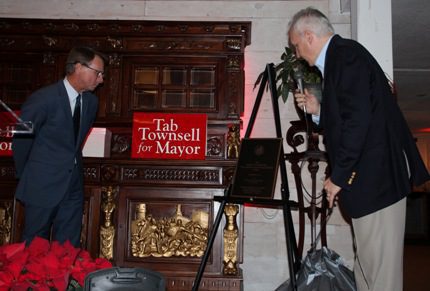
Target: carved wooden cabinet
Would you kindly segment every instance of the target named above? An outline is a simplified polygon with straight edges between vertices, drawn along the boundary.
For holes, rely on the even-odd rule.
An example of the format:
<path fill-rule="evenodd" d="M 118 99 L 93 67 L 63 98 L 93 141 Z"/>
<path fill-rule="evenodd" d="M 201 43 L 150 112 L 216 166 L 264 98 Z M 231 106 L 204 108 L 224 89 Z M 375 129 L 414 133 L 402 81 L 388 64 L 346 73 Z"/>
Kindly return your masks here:
<path fill-rule="evenodd" d="M 92 255 L 106 257 L 119 266 L 132 266 L 148 268 L 164 273 L 169 290 L 190 290 L 206 246 L 207 238 L 219 205 L 212 200 L 213 196 L 222 196 L 233 175 L 237 159 L 237 148 L 244 104 L 244 49 L 250 42 L 251 22 L 201 22 L 25 19 L 2 18 L 0 22 L 0 98 L 16 111 L 31 92 L 40 87 L 54 82 L 63 76 L 65 59 L 70 48 L 76 45 L 89 45 L 106 54 L 109 60 L 104 84 L 94 92 L 99 98 L 99 110 L 95 126 L 108 128 L 112 133 L 110 158 L 85 158 L 85 208 L 83 220 L 82 246 L 90 251 Z M 208 115 L 206 160 L 147 160 L 130 158 L 132 115 L 136 112 L 203 113 Z M 242 290 L 242 277 L 241 271 L 243 235 L 243 212 L 237 205 L 228 205 L 225 210 L 225 218 L 218 231 L 202 281 L 201 290 Z M 12 159 L 8 157 L 0 157 L 0 185 L 1 243 L 20 241 L 24 213 L 21 205 L 12 199 L 16 184 Z"/>

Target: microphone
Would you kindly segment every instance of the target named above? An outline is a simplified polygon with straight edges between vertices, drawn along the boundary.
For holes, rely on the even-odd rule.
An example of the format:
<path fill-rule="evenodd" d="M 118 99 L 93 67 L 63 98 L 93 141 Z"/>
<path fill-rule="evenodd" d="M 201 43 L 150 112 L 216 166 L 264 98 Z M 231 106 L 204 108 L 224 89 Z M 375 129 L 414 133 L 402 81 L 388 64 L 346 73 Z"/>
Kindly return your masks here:
<path fill-rule="evenodd" d="M 298 64 L 297 66 L 293 68 L 293 77 L 295 80 L 299 89 L 300 93 L 304 94 L 303 79 L 304 77 L 302 64 Z M 311 128 L 310 128 L 308 120 L 307 115 L 306 105 L 304 103 L 303 107 L 304 117 L 306 129 L 306 136 L 308 142 L 309 138 L 309 137 L 311 133 Z"/>
<path fill-rule="evenodd" d="M 304 91 L 303 84 L 303 79 L 304 75 L 302 70 L 301 65 L 297 65 L 293 70 L 293 77 L 297 84 L 299 90 L 303 95 Z M 303 109 L 304 113 L 307 114 L 306 110 L 306 106 L 304 104 Z"/>
<path fill-rule="evenodd" d="M 21 126 L 25 126 L 25 130 L 20 130 L 15 127 L 10 131 L 14 134 L 15 133 L 27 133 L 32 134 L 33 132 L 33 125 L 31 121 L 26 122 L 21 119 L 9 106 L 0 99 L 0 105 L 8 111 L 18 123 L 15 124 Z M 2 132 L 0 129 L 0 133 Z"/>

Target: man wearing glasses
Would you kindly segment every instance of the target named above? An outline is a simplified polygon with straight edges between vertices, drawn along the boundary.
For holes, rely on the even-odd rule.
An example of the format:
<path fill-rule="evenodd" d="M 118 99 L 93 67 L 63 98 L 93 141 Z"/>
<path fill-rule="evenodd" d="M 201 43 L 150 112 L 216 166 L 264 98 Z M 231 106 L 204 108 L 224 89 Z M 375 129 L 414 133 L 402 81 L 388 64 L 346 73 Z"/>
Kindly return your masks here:
<path fill-rule="evenodd" d="M 92 92 L 103 82 L 104 74 L 105 56 L 87 47 L 75 47 L 69 53 L 65 68 L 66 77 L 56 83 L 40 89 L 30 95 L 21 108 L 21 116 L 22 120 L 33 122 L 33 135 L 15 134 L 12 145 L 16 174 L 19 180 L 15 195 L 23 204 L 25 208 L 25 222 L 22 240 L 29 244 L 36 235 L 54 241 L 64 242 L 68 240 L 76 247 L 80 247 L 80 237 L 82 221 L 84 196 L 83 183 L 82 144 L 96 117 L 98 105 L 98 99 Z"/>

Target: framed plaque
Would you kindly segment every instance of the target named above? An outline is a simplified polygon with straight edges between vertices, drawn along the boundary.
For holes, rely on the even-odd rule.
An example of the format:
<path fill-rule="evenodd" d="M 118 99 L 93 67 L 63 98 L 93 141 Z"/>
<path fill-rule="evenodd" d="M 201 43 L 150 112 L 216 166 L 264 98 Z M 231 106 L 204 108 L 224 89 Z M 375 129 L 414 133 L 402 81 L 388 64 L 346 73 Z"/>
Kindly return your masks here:
<path fill-rule="evenodd" d="M 282 145 L 282 138 L 244 138 L 241 143 L 238 161 L 231 191 L 231 197 L 250 198 L 250 200 L 255 199 L 273 199 L 279 164 Z"/>

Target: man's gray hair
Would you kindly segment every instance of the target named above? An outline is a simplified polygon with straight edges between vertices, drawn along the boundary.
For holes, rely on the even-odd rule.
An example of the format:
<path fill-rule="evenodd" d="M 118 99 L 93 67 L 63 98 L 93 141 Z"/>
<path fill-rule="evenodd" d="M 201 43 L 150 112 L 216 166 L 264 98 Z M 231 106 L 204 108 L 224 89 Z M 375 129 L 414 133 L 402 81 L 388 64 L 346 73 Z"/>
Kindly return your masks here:
<path fill-rule="evenodd" d="M 316 34 L 319 37 L 330 35 L 335 33 L 333 27 L 326 16 L 323 13 L 316 9 L 311 7 L 303 9 L 296 13 L 293 17 L 288 26 L 289 26 L 288 33 L 294 31 L 300 35 L 301 35 L 306 31 L 304 30 L 309 30 Z"/>

